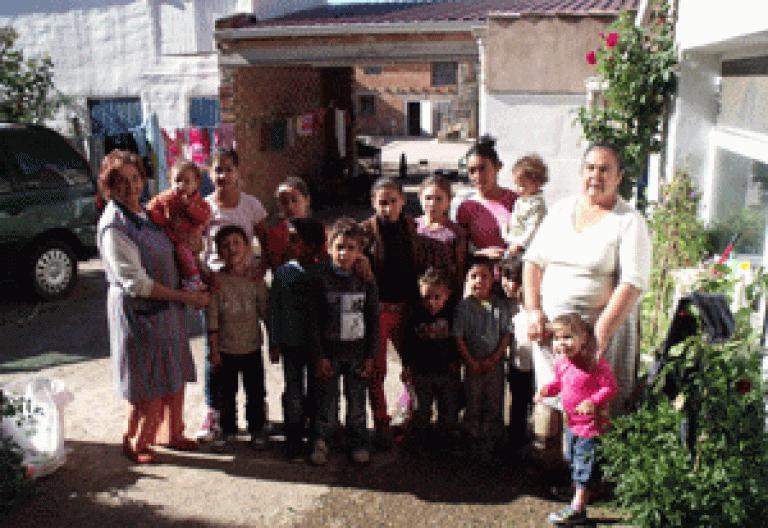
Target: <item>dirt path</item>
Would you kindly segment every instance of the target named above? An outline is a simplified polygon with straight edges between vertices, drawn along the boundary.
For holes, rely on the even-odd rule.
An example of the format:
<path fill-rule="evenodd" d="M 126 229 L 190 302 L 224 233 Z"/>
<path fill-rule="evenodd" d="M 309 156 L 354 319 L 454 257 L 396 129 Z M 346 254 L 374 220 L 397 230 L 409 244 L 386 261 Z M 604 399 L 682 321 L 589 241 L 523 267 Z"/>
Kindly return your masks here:
<path fill-rule="evenodd" d="M 370 466 L 356 469 L 341 452 L 333 456 L 328 466 L 321 468 L 286 462 L 277 438 L 266 452 L 254 453 L 241 441 L 228 454 L 162 452 L 158 466 L 135 466 L 122 457 L 120 446 L 124 415 L 123 402 L 117 397 L 112 381 L 102 316 L 103 300 L 93 301 L 104 292 L 97 268 L 92 278 L 81 284 L 75 297 L 81 301 L 46 306 L 46 313 L 21 326 L 11 316 L 0 322 L 0 334 L 12 335 L 13 355 L 0 348 L 0 384 L 34 374 L 63 380 L 76 396 L 65 412 L 67 447 L 71 451 L 65 466 L 41 482 L 39 495 L 0 517 L 0 526 L 20 528 L 61 527 L 233 527 L 333 527 L 510 526 L 531 527 L 547 526 L 546 513 L 562 506 L 548 498 L 549 481 L 538 465 L 512 458 L 483 463 L 460 451 L 429 452 L 409 451 L 398 445 L 392 452 L 376 454 Z M 280 421 L 281 412 L 282 373 L 279 366 L 267 366 L 267 386 L 271 420 Z M 185 409 L 188 433 L 193 434 L 198 425 L 203 408 L 202 387 L 199 382 L 188 385 Z M 398 360 L 392 354 L 386 390 L 392 403 L 400 392 Z M 57 351 L 73 363 L 33 370 L 35 363 Z M 199 374 L 202 380 L 203 339 L 193 327 L 192 347 Z M 604 510 L 591 510 L 607 524 L 614 524 L 615 516 Z M 0 315 L 30 309 L 17 305 L 0 307 Z M 32 372 L 13 370 L 12 363 Z M 98 349 L 82 350 L 85 343 Z"/>

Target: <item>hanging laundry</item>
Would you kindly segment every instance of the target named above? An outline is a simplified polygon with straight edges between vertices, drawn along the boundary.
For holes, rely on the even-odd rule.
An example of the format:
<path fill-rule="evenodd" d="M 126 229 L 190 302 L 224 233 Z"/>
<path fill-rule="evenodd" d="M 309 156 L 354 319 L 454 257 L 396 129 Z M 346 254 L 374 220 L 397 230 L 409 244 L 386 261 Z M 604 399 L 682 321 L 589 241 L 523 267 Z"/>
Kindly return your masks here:
<path fill-rule="evenodd" d="M 199 167 L 205 166 L 204 146 L 203 148 L 202 134 L 200 128 L 190 128 L 188 131 L 188 140 L 187 144 L 188 150 L 188 157 Z"/>
<path fill-rule="evenodd" d="M 156 176 L 158 191 L 161 192 L 169 187 L 168 176 L 168 169 L 167 150 L 165 146 L 164 135 L 163 131 L 159 128 L 159 122 L 156 113 L 152 113 L 146 118 L 142 124 L 142 129 L 146 130 L 146 138 L 151 148 L 151 157 Z"/>
<path fill-rule="evenodd" d="M 205 166 L 207 166 L 209 162 L 211 151 L 211 140 L 213 136 L 214 127 L 206 127 L 201 130 L 202 134 L 203 153 Z"/>
<path fill-rule="evenodd" d="M 336 130 L 335 130 L 339 155 L 340 158 L 346 158 L 346 127 L 345 110 L 335 109 L 335 120 Z"/>

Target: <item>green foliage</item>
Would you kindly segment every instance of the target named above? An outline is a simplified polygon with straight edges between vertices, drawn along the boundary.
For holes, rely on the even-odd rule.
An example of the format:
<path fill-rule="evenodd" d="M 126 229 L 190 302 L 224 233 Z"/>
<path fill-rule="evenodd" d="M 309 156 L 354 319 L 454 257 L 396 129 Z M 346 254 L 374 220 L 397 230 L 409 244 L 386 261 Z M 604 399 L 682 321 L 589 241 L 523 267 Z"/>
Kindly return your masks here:
<path fill-rule="evenodd" d="M 14 48 L 19 35 L 10 27 L 0 28 L 0 121 L 28 123 L 36 123 L 50 117 L 66 100 L 54 93 L 53 74 L 53 63 L 49 56 L 25 59 L 22 51 Z"/>
<path fill-rule="evenodd" d="M 651 396 L 638 412 L 614 420 L 615 429 L 605 436 L 602 449 L 607 477 L 616 482 L 617 504 L 627 511 L 634 525 L 641 528 L 670 527 L 738 527 L 762 525 L 768 514 L 768 445 L 765 432 L 766 416 L 764 405 L 766 390 L 761 374 L 762 349 L 758 345 L 758 335 L 749 326 L 749 309 L 745 308 L 736 313 L 737 329 L 735 335 L 725 343 L 709 343 L 701 336 L 692 337 L 670 350 L 669 360 L 656 380 Z M 679 436 L 681 419 L 685 416 L 698 416 L 699 421 L 693 453 L 689 451 Z M 767 291 L 768 281 L 760 269 L 755 286 L 747 294 L 752 299 Z M 671 404 L 662 393 L 664 381 L 672 381 L 680 392 Z M 730 278 L 709 278 L 706 289 L 727 290 Z"/>
<path fill-rule="evenodd" d="M 605 85 L 603 92 L 604 104 L 596 104 L 592 107 L 579 109 L 575 120 L 581 127 L 588 142 L 611 141 L 624 151 L 626 162 L 626 172 L 619 191 L 624 198 L 629 198 L 638 176 L 644 174 L 649 154 L 659 152 L 662 146 L 662 128 L 677 87 L 676 71 L 677 61 L 674 47 L 673 24 L 666 1 L 662 0 L 654 23 L 647 27 L 635 26 L 632 13 L 624 13 L 608 28 L 604 46 L 587 55 L 587 61 L 595 66 L 596 72 Z"/>
<path fill-rule="evenodd" d="M 12 440 L 0 435 L 0 512 L 9 508 L 24 497 L 28 496 L 34 489 L 34 483 L 28 478 L 22 465 L 22 456 L 18 448 Z M 15 419 L 19 412 L 18 407 L 9 403 L 0 390 L 0 420 Z"/>
<path fill-rule="evenodd" d="M 652 354 L 669 327 L 674 289 L 674 284 L 671 272 L 676 269 L 694 267 L 705 258 L 710 249 L 708 233 L 697 213 L 700 198 L 700 194 L 693 185 L 688 169 L 678 169 L 673 179 L 661 188 L 659 202 L 653 205 L 648 212 L 647 219 L 652 238 L 653 254 L 650 283 L 642 299 L 643 316 L 641 349 L 648 354 Z"/>

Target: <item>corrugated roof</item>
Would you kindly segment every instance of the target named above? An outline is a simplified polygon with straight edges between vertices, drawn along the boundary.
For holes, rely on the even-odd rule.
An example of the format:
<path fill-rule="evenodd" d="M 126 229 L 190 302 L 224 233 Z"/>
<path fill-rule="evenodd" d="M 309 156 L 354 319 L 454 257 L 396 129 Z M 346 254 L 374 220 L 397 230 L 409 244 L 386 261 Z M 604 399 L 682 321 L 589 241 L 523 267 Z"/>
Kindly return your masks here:
<path fill-rule="evenodd" d="M 452 0 L 423 0 L 406 2 L 397 1 L 389 2 L 373 2 L 338 5 L 327 5 L 292 13 L 280 18 L 262 21 L 250 16 L 238 16 L 219 21 L 217 25 L 219 29 L 283 27 L 300 26 L 325 26 L 355 24 L 385 24 L 466 21 L 482 21 L 487 19 L 490 14 L 498 13 L 528 15 L 536 14 L 541 15 L 565 13 L 584 14 L 594 12 L 616 12 L 636 9 L 641 0 Z"/>

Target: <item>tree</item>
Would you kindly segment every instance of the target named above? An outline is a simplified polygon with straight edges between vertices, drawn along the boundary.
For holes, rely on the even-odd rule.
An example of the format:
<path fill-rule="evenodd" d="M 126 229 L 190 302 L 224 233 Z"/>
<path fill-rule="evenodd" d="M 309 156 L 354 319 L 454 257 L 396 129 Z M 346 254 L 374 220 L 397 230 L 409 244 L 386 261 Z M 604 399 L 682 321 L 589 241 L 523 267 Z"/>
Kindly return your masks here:
<path fill-rule="evenodd" d="M 0 121 L 28 123 L 36 123 L 53 116 L 54 112 L 65 102 L 65 98 L 55 92 L 53 81 L 53 63 L 48 55 L 25 59 L 22 51 L 15 48 L 18 34 L 12 27 L 0 28 Z"/>

